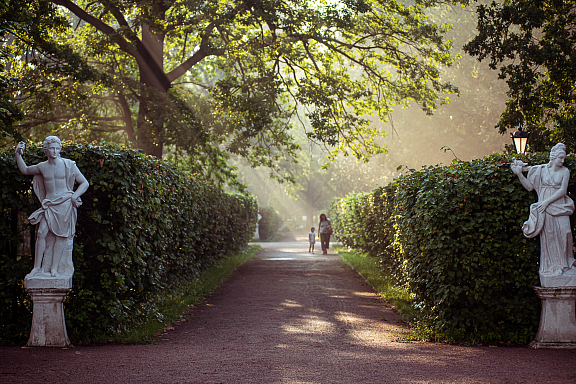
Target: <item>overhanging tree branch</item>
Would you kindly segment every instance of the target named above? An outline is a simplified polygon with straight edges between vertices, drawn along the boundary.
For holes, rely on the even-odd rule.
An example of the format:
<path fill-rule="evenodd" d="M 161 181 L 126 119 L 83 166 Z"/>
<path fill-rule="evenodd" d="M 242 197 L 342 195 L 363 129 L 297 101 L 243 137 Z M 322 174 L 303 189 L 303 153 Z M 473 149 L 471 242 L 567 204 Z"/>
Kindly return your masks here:
<path fill-rule="evenodd" d="M 114 29 L 97 18 L 86 12 L 70 0 L 50 0 L 55 4 L 60 5 L 66 8 L 101 32 L 114 38 L 114 40 L 124 52 L 134 57 L 144 73 L 148 75 L 148 79 L 149 85 L 154 87 L 160 91 L 167 91 L 170 87 L 170 83 L 163 71 L 153 59 L 152 56 L 140 40 L 135 35 L 129 37 L 131 44 Z M 129 27 L 128 23 L 115 7 L 111 7 L 111 12 L 116 18 L 120 25 Z"/>
<path fill-rule="evenodd" d="M 210 23 L 207 27 L 204 33 L 198 50 L 189 58 L 167 74 L 166 77 L 168 81 L 172 82 L 185 74 L 191 68 L 202 60 L 206 57 L 212 55 L 221 55 L 225 53 L 225 48 L 217 49 L 210 49 L 209 44 L 209 40 L 210 36 L 216 25 L 215 23 Z"/>

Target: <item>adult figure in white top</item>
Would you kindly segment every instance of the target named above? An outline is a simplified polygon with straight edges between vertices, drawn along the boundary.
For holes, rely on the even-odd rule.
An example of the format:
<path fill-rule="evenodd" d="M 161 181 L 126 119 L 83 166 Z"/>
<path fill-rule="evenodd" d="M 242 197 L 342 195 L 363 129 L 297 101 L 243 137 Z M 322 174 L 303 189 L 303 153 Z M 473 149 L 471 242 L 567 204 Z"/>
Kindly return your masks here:
<path fill-rule="evenodd" d="M 320 216 L 320 221 L 318 226 L 323 254 L 327 254 L 327 251 L 329 247 L 330 237 L 332 230 L 331 223 L 323 212 Z"/>
<path fill-rule="evenodd" d="M 61 143 L 57 136 L 48 136 L 44 142 L 43 147 L 48 160 L 32 166 L 27 166 L 22 158 L 26 143 L 20 142 L 16 149 L 16 159 L 19 170 L 25 175 L 34 175 L 33 183 L 34 191 L 43 206 L 34 212 L 29 218 L 31 224 L 37 224 L 34 267 L 27 278 L 38 276 L 48 276 L 57 277 L 61 275 L 73 276 L 72 255 L 73 239 L 75 232 L 77 213 L 77 209 L 82 203 L 80 196 L 89 188 L 89 183 L 77 167 L 74 161 L 60 157 Z M 73 188 L 76 181 L 79 185 L 75 192 Z"/>
<path fill-rule="evenodd" d="M 541 283 L 544 277 L 550 277 L 562 275 L 576 275 L 575 262 L 573 251 L 573 241 L 570 224 L 570 215 L 574 212 L 575 206 L 573 200 L 566 195 L 570 176 L 570 172 L 563 164 L 566 157 L 566 148 L 564 144 L 558 143 L 550 150 L 549 163 L 528 167 L 526 163 L 514 159 L 511 169 L 518 177 L 523 186 L 529 191 L 536 190 L 538 197 L 538 202 L 531 205 L 529 218 L 523 225 L 523 233 L 528 239 L 540 235 L 541 252 L 540 259 L 540 269 Z M 521 172 L 528 170 L 527 178 Z"/>

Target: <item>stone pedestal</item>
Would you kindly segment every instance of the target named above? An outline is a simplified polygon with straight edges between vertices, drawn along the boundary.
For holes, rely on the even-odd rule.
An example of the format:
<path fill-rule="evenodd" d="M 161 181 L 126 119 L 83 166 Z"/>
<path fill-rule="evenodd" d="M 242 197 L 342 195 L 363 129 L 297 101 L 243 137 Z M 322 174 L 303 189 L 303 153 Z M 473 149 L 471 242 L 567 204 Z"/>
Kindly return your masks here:
<path fill-rule="evenodd" d="M 538 348 L 576 349 L 576 287 L 533 287 L 537 294 L 541 298 L 542 306 L 541 317 L 538 332 L 535 339 L 530 344 L 531 347 Z"/>
<path fill-rule="evenodd" d="M 539 274 L 541 286 L 546 288 L 565 287 L 576 287 L 576 269 L 572 268 L 565 272 L 560 275 L 548 276 Z"/>
<path fill-rule="evenodd" d="M 27 347 L 37 346 L 56 347 L 70 347 L 71 345 L 67 335 L 64 313 L 64 307 L 63 303 L 71 289 L 67 288 L 27 288 L 26 290 L 33 302 L 33 314 L 32 325 Z"/>

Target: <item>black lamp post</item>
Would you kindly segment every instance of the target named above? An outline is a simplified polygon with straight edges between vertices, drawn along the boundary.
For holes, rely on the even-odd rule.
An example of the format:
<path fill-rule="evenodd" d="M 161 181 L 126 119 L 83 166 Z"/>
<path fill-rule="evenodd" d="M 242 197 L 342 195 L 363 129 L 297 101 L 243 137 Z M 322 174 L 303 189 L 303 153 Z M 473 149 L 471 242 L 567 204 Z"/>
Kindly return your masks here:
<path fill-rule="evenodd" d="M 522 126 L 520 126 L 517 131 L 513 134 L 511 136 L 513 140 L 516 150 L 517 154 L 523 154 L 525 153 L 527 141 L 529 137 L 529 133 L 525 132 L 522 130 Z"/>

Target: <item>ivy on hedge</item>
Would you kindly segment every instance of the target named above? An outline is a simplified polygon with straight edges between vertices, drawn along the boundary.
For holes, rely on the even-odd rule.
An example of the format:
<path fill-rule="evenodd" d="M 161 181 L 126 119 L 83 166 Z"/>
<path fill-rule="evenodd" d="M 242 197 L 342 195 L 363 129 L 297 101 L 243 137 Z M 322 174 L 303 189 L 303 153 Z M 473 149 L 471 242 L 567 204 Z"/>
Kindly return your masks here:
<path fill-rule="evenodd" d="M 352 195 L 332 202 L 331 215 L 336 234 L 345 245 L 362 249 L 392 268 L 415 296 L 414 305 L 421 310 L 420 326 L 435 338 L 463 340 L 529 342 L 535 335 L 539 323 L 540 303 L 532 288 L 539 283 L 539 238 L 525 239 L 520 228 L 529 215 L 529 205 L 537 200 L 536 192 L 527 192 L 510 169 L 512 155 L 495 155 L 469 162 L 458 162 L 449 166 L 431 166 L 400 177 L 392 184 L 368 194 Z M 564 164 L 571 170 L 570 196 L 576 199 L 576 163 L 574 155 L 569 155 Z M 534 165 L 548 162 L 548 154 L 535 153 L 520 157 L 525 162 Z"/>
<path fill-rule="evenodd" d="M 280 227 L 282 220 L 280 216 L 274 208 L 270 206 L 259 207 L 259 213 L 261 216 L 258 225 L 259 240 L 273 240 L 277 234 L 278 228 Z"/>
<path fill-rule="evenodd" d="M 330 212 L 335 235 L 341 244 L 348 247 L 362 250 L 370 256 L 380 258 L 381 269 L 386 269 L 386 273 L 393 275 L 397 274 L 398 264 L 393 254 L 392 245 L 394 232 L 393 223 L 393 202 L 395 190 L 394 185 L 391 184 L 385 187 L 380 187 L 369 193 L 350 194 L 341 199 L 331 201 Z"/>
<path fill-rule="evenodd" d="M 73 340 L 87 340 L 102 339 L 115 332 L 124 332 L 147 319 L 160 316 L 157 310 L 159 293 L 197 276 L 199 272 L 227 253 L 240 250 L 251 238 L 256 227 L 258 207 L 255 199 L 248 195 L 228 194 L 219 188 L 196 181 L 193 175 L 174 168 L 167 163 L 122 146 L 110 145 L 100 146 L 64 143 L 61 156 L 74 160 L 92 185 L 82 197 L 83 204 L 79 209 L 73 257 L 75 269 L 72 291 L 66 303 L 66 315 L 68 330 Z M 31 177 L 21 175 L 16 165 L 13 150 L 2 154 L 0 160 L 0 185 L 2 218 L 0 225 L 0 322 L 3 330 L 0 341 L 25 342 L 31 321 L 31 304 L 23 288 L 23 278 L 32 268 L 34 229 L 24 219 L 40 205 L 31 188 Z M 46 160 L 42 147 L 27 147 L 24 158 L 28 166 Z M 23 246 L 31 240 L 31 247 Z"/>

